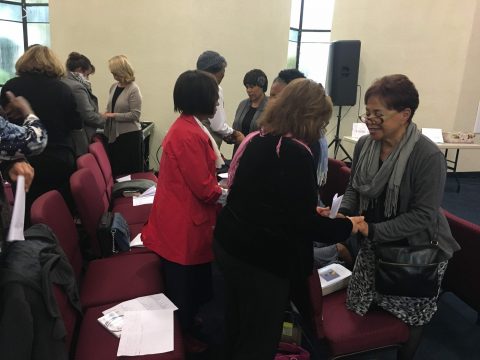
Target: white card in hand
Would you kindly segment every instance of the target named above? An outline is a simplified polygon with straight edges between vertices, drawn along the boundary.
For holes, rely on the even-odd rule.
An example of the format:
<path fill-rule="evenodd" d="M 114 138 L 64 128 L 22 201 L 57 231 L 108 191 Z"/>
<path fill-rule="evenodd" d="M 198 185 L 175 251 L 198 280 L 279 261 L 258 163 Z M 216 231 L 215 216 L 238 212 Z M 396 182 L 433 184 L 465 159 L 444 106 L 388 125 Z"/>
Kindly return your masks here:
<path fill-rule="evenodd" d="M 17 178 L 16 191 L 13 212 L 10 224 L 9 233 L 8 231 L 7 241 L 25 240 L 24 235 L 24 229 L 25 207 L 25 179 L 23 175 L 19 175 Z"/>
<path fill-rule="evenodd" d="M 335 194 L 332 201 L 332 204 L 329 217 L 332 219 L 336 218 L 337 214 L 341 204 L 343 197 L 343 195 L 339 196 L 337 195 L 339 194 Z"/>

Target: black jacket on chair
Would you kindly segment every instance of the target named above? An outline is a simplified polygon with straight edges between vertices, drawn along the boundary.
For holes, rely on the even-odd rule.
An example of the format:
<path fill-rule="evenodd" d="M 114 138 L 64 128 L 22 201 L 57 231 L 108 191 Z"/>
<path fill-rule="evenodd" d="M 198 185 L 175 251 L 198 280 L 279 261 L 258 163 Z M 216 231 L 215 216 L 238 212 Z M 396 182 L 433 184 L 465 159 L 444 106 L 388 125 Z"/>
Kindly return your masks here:
<path fill-rule="evenodd" d="M 17 241 L 7 244 L 2 252 L 0 272 L 0 356 L 2 360 L 68 359 L 68 353 L 65 343 L 66 331 L 51 288 L 55 284 L 59 285 L 68 296 L 71 303 L 80 312 L 79 298 L 73 271 L 50 228 L 42 224 L 38 224 L 25 231 L 25 241 Z"/>

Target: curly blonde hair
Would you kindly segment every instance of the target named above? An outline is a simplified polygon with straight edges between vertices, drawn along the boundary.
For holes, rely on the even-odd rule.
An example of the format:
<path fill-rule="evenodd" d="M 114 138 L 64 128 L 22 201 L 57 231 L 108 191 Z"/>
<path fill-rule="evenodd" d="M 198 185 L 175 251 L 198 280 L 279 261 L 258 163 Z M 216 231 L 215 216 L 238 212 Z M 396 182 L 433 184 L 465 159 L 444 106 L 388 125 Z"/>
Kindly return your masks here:
<path fill-rule="evenodd" d="M 289 83 L 276 99 L 270 99 L 264 112 L 259 121 L 259 126 L 263 128 L 266 132 L 276 135 L 283 135 L 290 134 L 294 137 L 309 144 L 318 140 L 325 131 L 332 114 L 332 104 L 330 97 L 326 96 L 325 91 L 322 85 L 311 80 L 307 79 L 295 79 Z"/>
<path fill-rule="evenodd" d="M 51 49 L 46 46 L 36 44 L 29 47 L 25 52 L 17 61 L 15 65 L 17 75 L 22 75 L 32 73 L 42 74 L 48 77 L 57 78 L 62 78 L 65 74 L 65 69 L 63 65 Z"/>
<path fill-rule="evenodd" d="M 108 61 L 110 70 L 113 75 L 117 77 L 118 80 L 122 83 L 130 83 L 135 81 L 134 71 L 126 56 L 124 55 L 118 55 L 113 57 Z"/>

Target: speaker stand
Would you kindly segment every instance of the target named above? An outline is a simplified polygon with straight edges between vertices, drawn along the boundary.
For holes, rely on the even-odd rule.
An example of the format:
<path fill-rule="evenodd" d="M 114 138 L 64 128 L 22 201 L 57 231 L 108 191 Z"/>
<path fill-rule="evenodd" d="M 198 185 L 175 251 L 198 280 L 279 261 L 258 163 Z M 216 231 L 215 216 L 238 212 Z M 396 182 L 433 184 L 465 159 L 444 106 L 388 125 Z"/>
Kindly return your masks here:
<path fill-rule="evenodd" d="M 348 153 L 341 143 L 341 139 L 339 136 L 340 130 L 341 116 L 342 106 L 339 106 L 338 109 L 337 120 L 336 129 L 336 133 L 334 138 L 328 146 L 329 149 L 334 143 L 334 158 L 336 159 L 339 148 L 341 149 L 346 156 L 346 157 L 342 159 L 343 161 L 347 159 L 351 162 L 352 160 L 351 156 Z"/>

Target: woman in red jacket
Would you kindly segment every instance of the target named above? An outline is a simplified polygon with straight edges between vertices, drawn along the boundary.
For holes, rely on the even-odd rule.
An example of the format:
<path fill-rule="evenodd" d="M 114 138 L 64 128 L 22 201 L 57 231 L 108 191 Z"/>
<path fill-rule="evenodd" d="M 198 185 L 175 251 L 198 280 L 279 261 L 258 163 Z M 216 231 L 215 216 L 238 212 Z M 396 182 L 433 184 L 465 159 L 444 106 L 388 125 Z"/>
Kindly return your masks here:
<path fill-rule="evenodd" d="M 226 198 L 227 192 L 218 185 L 216 177 L 216 168 L 221 166 L 223 162 L 215 142 L 201 123 L 214 115 L 218 99 L 218 86 L 213 75 L 200 71 L 185 71 L 177 80 L 174 89 L 174 108 L 180 115 L 169 130 L 164 140 L 156 193 L 150 217 L 142 232 L 142 238 L 145 246 L 156 252 L 164 259 L 163 266 L 166 294 L 179 309 L 178 313 L 183 332 L 190 333 L 194 318 L 200 305 L 206 302 L 211 296 L 211 288 L 212 234 L 215 223 L 218 203 Z"/>

